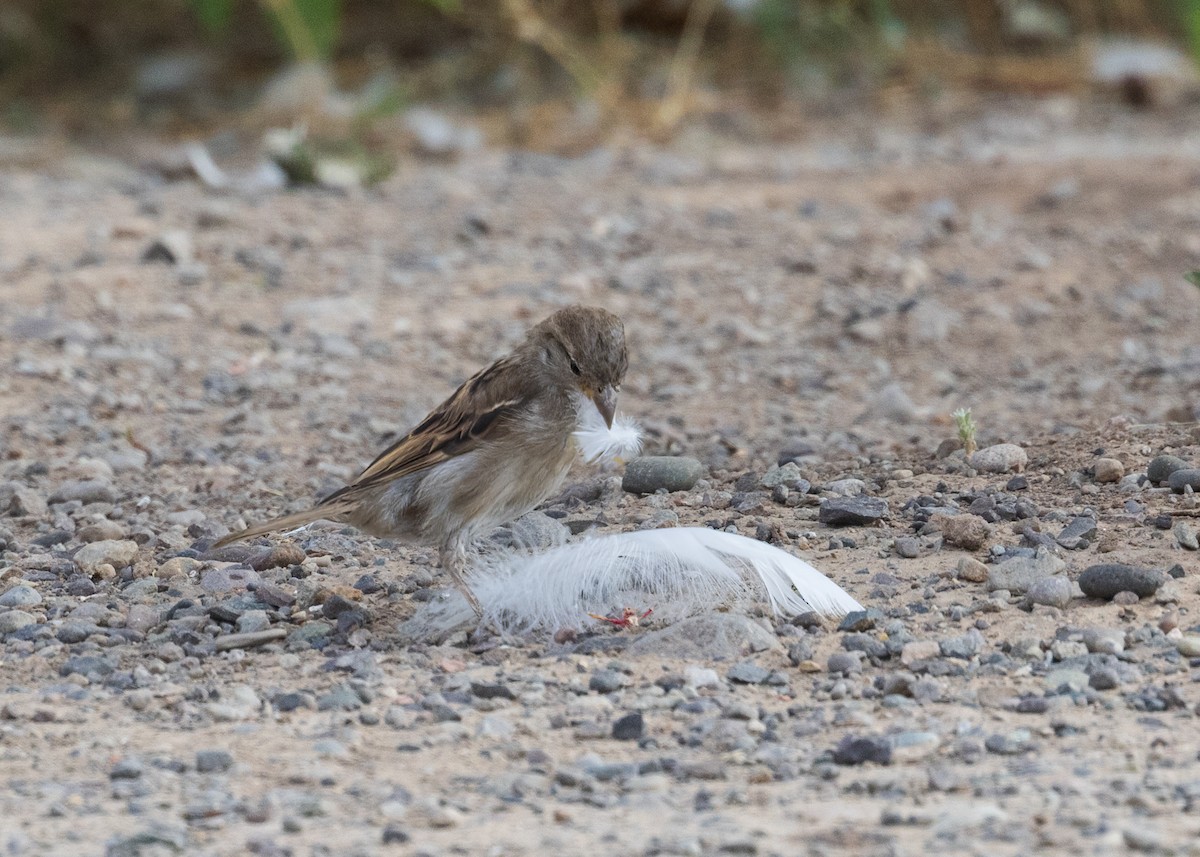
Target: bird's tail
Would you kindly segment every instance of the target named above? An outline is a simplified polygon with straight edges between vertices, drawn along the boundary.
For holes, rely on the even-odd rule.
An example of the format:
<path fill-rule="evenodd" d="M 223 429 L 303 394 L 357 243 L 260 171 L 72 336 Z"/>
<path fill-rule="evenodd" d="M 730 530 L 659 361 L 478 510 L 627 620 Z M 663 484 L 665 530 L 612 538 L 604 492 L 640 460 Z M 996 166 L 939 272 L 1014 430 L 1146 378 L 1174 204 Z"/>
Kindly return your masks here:
<path fill-rule="evenodd" d="M 212 547 L 217 548 L 223 547 L 238 541 L 272 532 L 293 528 L 322 519 L 334 520 L 351 509 L 351 505 L 335 503 L 320 504 L 308 510 L 277 517 L 224 537 L 215 542 Z"/>
<path fill-rule="evenodd" d="M 777 614 L 794 615 L 810 611 L 833 617 L 863 608 L 853 597 L 808 563 L 780 549 L 743 536 L 700 527 L 649 530 L 588 538 L 540 552 L 496 551 L 477 556 L 465 579 L 483 607 L 485 621 L 511 632 L 581 628 L 594 622 L 589 615 L 621 614 L 627 606 L 640 614 L 651 609 L 655 620 L 668 621 L 767 600 Z M 457 592 L 427 603 L 407 624 L 406 631 L 416 638 L 442 634 L 473 618 L 471 609 Z"/>

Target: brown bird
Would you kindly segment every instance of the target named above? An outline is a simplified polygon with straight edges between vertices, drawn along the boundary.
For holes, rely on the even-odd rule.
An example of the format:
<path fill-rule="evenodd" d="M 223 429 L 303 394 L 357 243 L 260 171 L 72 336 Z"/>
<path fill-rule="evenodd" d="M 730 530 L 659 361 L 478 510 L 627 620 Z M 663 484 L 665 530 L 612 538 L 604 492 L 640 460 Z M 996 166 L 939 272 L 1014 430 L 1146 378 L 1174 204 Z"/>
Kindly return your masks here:
<path fill-rule="evenodd" d="M 468 548 L 477 538 L 533 509 L 561 483 L 577 453 L 572 436 L 583 408 L 595 408 L 611 428 L 618 394 L 628 363 L 622 321 L 601 308 L 572 306 L 556 312 L 529 330 L 515 350 L 473 375 L 408 434 L 384 451 L 348 485 L 334 492 L 309 510 L 276 518 L 222 538 L 213 547 L 322 519 L 345 523 L 371 534 L 438 546 L 442 564 L 478 615 L 483 611 L 464 580 Z"/>

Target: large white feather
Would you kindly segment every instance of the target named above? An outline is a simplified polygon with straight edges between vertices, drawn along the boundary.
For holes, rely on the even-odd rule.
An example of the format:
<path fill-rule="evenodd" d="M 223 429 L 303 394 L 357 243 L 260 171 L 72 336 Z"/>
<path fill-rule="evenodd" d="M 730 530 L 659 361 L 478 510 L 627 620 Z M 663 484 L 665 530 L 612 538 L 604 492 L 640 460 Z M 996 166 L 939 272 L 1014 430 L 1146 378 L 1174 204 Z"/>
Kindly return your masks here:
<path fill-rule="evenodd" d="M 596 625 L 588 614 L 619 615 L 626 606 L 640 613 L 652 608 L 654 621 L 670 622 L 689 616 L 767 599 L 778 614 L 794 615 L 811 610 L 834 617 L 862 607 L 854 598 L 806 562 L 778 548 L 739 535 L 703 528 L 668 528 L 587 538 L 538 553 L 507 550 L 476 555 L 466 579 L 484 608 L 484 621 L 509 632 L 547 631 Z M 425 605 L 404 629 L 416 638 L 442 634 L 474 618 L 461 594 L 455 592 Z"/>

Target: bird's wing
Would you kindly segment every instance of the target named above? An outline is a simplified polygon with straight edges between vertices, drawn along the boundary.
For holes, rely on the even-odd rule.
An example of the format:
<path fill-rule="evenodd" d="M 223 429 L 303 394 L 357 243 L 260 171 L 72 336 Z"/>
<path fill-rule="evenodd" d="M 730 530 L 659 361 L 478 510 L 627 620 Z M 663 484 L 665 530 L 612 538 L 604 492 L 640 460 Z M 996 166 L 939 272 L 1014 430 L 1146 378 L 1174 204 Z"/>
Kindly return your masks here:
<path fill-rule="evenodd" d="M 341 500 L 361 491 L 429 468 L 456 456 L 469 452 L 491 436 L 517 411 L 527 402 L 530 394 L 523 389 L 514 357 L 508 356 L 486 367 L 462 384 L 448 399 L 435 409 L 414 429 L 383 452 L 348 485 L 322 500 L 320 506 Z"/>

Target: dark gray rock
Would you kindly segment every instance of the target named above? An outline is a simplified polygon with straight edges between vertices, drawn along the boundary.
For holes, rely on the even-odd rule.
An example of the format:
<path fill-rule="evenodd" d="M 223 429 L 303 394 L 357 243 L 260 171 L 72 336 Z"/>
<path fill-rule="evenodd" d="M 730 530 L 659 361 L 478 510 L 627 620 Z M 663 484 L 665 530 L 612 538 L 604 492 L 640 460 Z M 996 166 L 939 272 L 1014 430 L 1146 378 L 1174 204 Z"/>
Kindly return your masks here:
<path fill-rule="evenodd" d="M 1080 576 L 1078 582 L 1085 595 L 1089 597 L 1110 600 L 1118 593 L 1127 591 L 1135 593 L 1140 597 L 1151 597 L 1165 581 L 1166 577 L 1161 571 L 1120 564 L 1099 564 L 1088 567 Z"/>
<path fill-rule="evenodd" d="M 1190 487 L 1193 492 L 1200 493 L 1200 469 L 1194 469 L 1190 468 L 1177 470 L 1171 473 L 1167 479 L 1167 483 L 1172 490 L 1177 493 L 1183 493 L 1186 487 Z"/>
<path fill-rule="evenodd" d="M 627 464 L 621 487 L 628 493 L 643 494 L 650 494 L 662 489 L 669 492 L 690 490 L 704 473 L 704 468 L 699 460 L 687 457 L 663 456 L 650 456 L 636 458 Z"/>
<path fill-rule="evenodd" d="M 633 712 L 623 716 L 613 723 L 612 737 L 617 740 L 640 740 L 644 732 L 644 718 L 640 712 Z"/>
<path fill-rule="evenodd" d="M 841 632 L 860 632 L 872 629 L 884 620 L 882 612 L 875 608 L 868 608 L 864 610 L 852 611 L 845 616 L 836 629 Z"/>
<path fill-rule="evenodd" d="M 1056 539 L 1057 543 L 1065 549 L 1072 550 L 1086 548 L 1097 536 L 1097 523 L 1094 518 L 1086 516 L 1080 516 L 1075 518 L 1065 526 Z"/>
<path fill-rule="evenodd" d="M 133 757 L 123 757 L 116 762 L 110 770 L 109 775 L 111 780 L 130 779 L 137 779 L 141 777 L 144 771 L 144 767 L 140 759 Z"/>
<path fill-rule="evenodd" d="M 100 629 L 93 623 L 89 622 L 69 620 L 65 622 L 57 629 L 55 636 L 60 642 L 68 644 L 80 643 L 93 634 L 101 633 Z"/>
<path fill-rule="evenodd" d="M 1176 456 L 1163 454 L 1152 459 L 1147 468 L 1147 477 L 1152 484 L 1159 485 L 1167 482 L 1174 472 L 1190 469 L 1188 462 Z"/>
<path fill-rule="evenodd" d="M 220 749 L 197 750 L 195 762 L 197 773 L 222 773 L 232 768 L 234 761 L 232 756 L 228 751 Z"/>
<path fill-rule="evenodd" d="M 847 766 L 855 766 L 870 762 L 883 765 L 890 765 L 892 758 L 892 749 L 891 742 L 882 737 L 862 737 L 844 736 L 832 753 L 833 761 L 837 764 Z"/>
<path fill-rule="evenodd" d="M 483 699 L 500 699 L 515 700 L 517 697 L 516 693 L 507 685 L 503 684 L 495 684 L 479 682 L 472 682 L 470 686 L 472 694 L 477 697 Z"/>
<path fill-rule="evenodd" d="M 832 652 L 827 661 L 827 672 L 834 674 L 845 674 L 861 672 L 862 668 L 861 661 L 855 655 L 848 651 Z"/>
<path fill-rule="evenodd" d="M 615 670 L 607 669 L 601 669 L 593 672 L 589 680 L 589 690 L 604 694 L 615 692 L 626 685 L 626 678 L 623 674 Z"/>
<path fill-rule="evenodd" d="M 819 509 L 818 518 L 820 523 L 830 526 L 848 526 L 872 524 L 886 517 L 888 513 L 888 503 L 882 499 L 860 495 L 853 497 L 835 497 L 823 501 Z"/>

